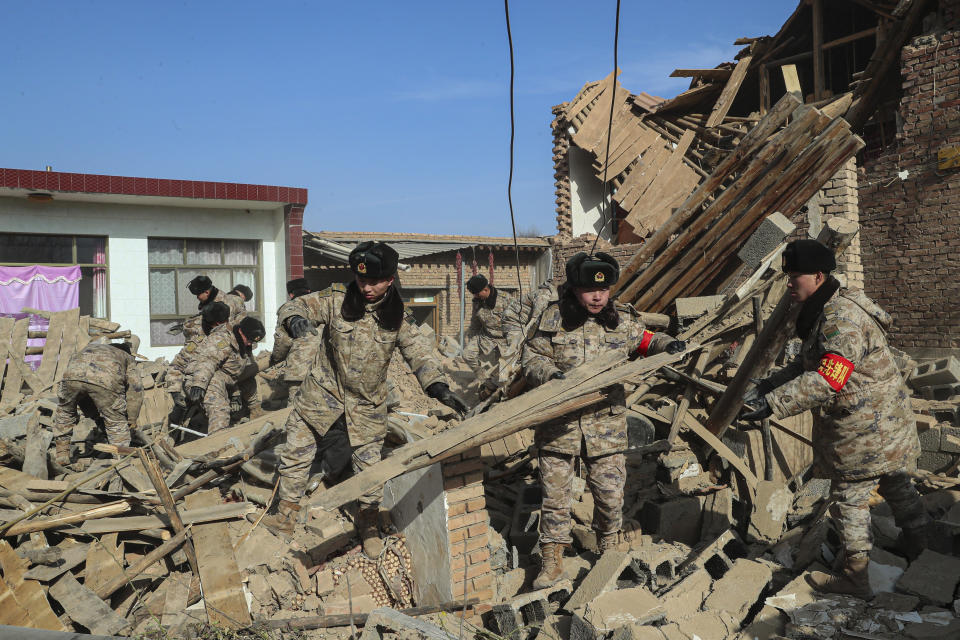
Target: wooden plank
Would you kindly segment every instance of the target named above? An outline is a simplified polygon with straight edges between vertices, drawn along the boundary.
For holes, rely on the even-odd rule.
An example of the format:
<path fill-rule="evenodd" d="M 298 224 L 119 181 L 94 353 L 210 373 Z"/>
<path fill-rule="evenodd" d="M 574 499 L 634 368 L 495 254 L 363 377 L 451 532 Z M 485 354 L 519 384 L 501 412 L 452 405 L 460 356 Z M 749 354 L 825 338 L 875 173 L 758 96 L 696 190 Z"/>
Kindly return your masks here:
<path fill-rule="evenodd" d="M 11 589 L 16 600 L 28 613 L 35 628 L 59 631 L 67 630 L 57 616 L 53 613 L 44 591 L 39 582 L 32 580 L 24 580 L 24 576 L 29 566 L 29 561 L 17 555 L 8 542 L 0 539 L 0 561 L 7 586 Z"/>
<path fill-rule="evenodd" d="M 67 512 L 60 515 L 42 519 L 36 518 L 18 523 L 12 526 L 4 532 L 3 536 L 14 536 L 66 526 L 95 519 L 113 516 L 129 511 L 131 507 L 127 500 L 120 500 L 77 512 Z"/>
<path fill-rule="evenodd" d="M 803 93 L 795 64 L 788 64 L 780 67 L 786 89 L 788 93 L 793 95 L 803 101 Z"/>
<path fill-rule="evenodd" d="M 39 479 L 46 480 L 49 476 L 47 458 L 47 452 L 53 437 L 52 431 L 42 427 L 39 422 L 38 412 L 34 411 L 30 417 L 27 427 L 26 445 L 24 451 L 25 458 L 22 468 L 23 472 Z"/>
<path fill-rule="evenodd" d="M 50 596 L 59 602 L 70 619 L 84 626 L 93 634 L 115 635 L 128 630 L 130 626 L 129 622 L 117 614 L 112 608 L 91 590 L 80 584 L 72 574 L 67 573 L 51 586 L 49 592 Z"/>
<path fill-rule="evenodd" d="M 84 584 L 87 588 L 95 591 L 110 581 L 123 574 L 124 558 L 124 543 L 117 544 L 118 533 L 110 533 L 101 537 L 98 542 L 91 543 L 87 554 L 85 565 Z"/>
<path fill-rule="evenodd" d="M 0 578 L 0 624 L 22 627 L 34 628 L 34 622 L 26 608 L 17 599 L 12 588 L 6 582 L 3 578 Z"/>
<path fill-rule="evenodd" d="M 629 145 L 615 154 L 611 154 L 611 158 L 608 170 L 608 176 L 617 176 L 622 173 L 635 161 L 650 148 L 657 143 L 660 138 L 659 134 L 645 127 L 638 126 L 634 128 L 636 134 L 631 140 Z"/>
<path fill-rule="evenodd" d="M 8 349 L 8 370 L 4 380 L 1 404 L 7 406 L 14 406 L 18 401 L 23 381 L 20 368 L 17 366 L 17 362 L 22 363 L 25 355 L 29 322 L 26 317 L 15 322 L 11 334 Z"/>
<path fill-rule="evenodd" d="M 79 308 L 64 311 L 64 325 L 58 360 L 54 377 L 54 382 L 59 382 L 62 378 L 71 357 L 77 350 L 77 345 L 79 329 Z"/>
<path fill-rule="evenodd" d="M 198 525 L 194 527 L 193 535 L 200 571 L 200 576 L 208 618 L 211 624 L 218 624 L 233 629 L 237 629 L 247 626 L 252 622 L 243 591 L 240 573 L 233 551 L 229 531 L 225 523 Z M 220 502 L 219 490 L 213 489 L 195 493 L 186 497 L 185 502 L 188 509 L 194 509 L 217 506 Z"/>
<path fill-rule="evenodd" d="M 58 565 L 37 565 L 30 568 L 23 577 L 27 580 L 36 580 L 42 582 L 49 582 L 84 562 L 88 552 L 89 544 L 79 542 L 69 537 L 56 546 L 62 551 L 62 559 Z"/>
<path fill-rule="evenodd" d="M 689 411 L 683 418 L 683 424 L 692 431 L 726 460 L 738 471 L 752 491 L 757 490 L 758 478 L 747 466 L 742 459 L 698 421 Z"/>
<path fill-rule="evenodd" d="M 814 94 L 814 101 L 818 101 L 824 97 L 825 91 L 825 75 L 823 51 L 823 4 L 822 0 L 812 0 L 812 22 L 813 56 Z"/>
<path fill-rule="evenodd" d="M 59 311 L 51 314 L 41 362 L 36 374 L 45 389 L 53 385 L 62 337 L 68 312 Z"/>
<path fill-rule="evenodd" d="M 715 127 L 722 123 L 738 93 L 745 77 L 751 61 L 752 61 L 752 55 L 747 55 L 740 59 L 737 63 L 707 120 L 705 127 L 710 128 Z"/>
<path fill-rule="evenodd" d="M 171 528 L 170 520 L 165 516 L 145 515 L 147 516 L 124 516 L 112 518 L 104 518 L 86 521 L 81 527 L 87 533 L 96 534 L 112 532 L 134 531 L 148 529 Z M 257 510 L 254 504 L 247 502 L 221 504 L 199 510 L 189 510 L 181 513 L 181 517 L 184 524 L 195 524 L 243 517 L 248 513 L 252 513 Z"/>
<path fill-rule="evenodd" d="M 591 103 L 603 93 L 603 91 L 611 86 L 611 81 L 616 75 L 612 72 L 610 74 L 592 86 L 588 88 L 591 83 L 587 83 L 574 99 L 566 111 L 566 118 L 571 122 Z M 620 73 L 618 69 L 617 75 Z"/>
<path fill-rule="evenodd" d="M 671 73 L 669 77 L 683 77 L 700 78 L 708 80 L 728 80 L 733 72 L 732 68 L 715 68 L 711 69 L 676 69 Z"/>
<path fill-rule="evenodd" d="M 166 514 L 176 532 L 182 531 L 184 526 L 175 502 L 156 465 L 150 458 L 146 449 L 142 448 L 138 452 L 141 462 L 150 481 L 153 485 L 163 505 Z M 199 575 L 198 565 L 196 556 L 191 540 L 186 540 L 184 546 L 185 551 L 192 571 L 195 575 Z"/>
<path fill-rule="evenodd" d="M 610 121 L 610 110 L 609 93 L 605 91 L 603 95 L 587 117 L 583 124 L 572 137 L 573 143 L 582 149 L 595 153 L 599 156 L 604 154 L 607 131 Z M 614 98 L 614 105 L 615 119 L 617 113 L 630 108 L 627 102 L 629 91 L 618 85 Z"/>
<path fill-rule="evenodd" d="M 613 194 L 613 199 L 623 208 L 629 210 L 631 205 L 638 200 L 643 193 L 656 178 L 662 168 L 669 160 L 672 150 L 672 144 L 668 141 L 660 139 L 661 144 L 656 144 L 650 148 L 638 164 L 634 165 L 615 194 Z"/>
<path fill-rule="evenodd" d="M 621 267 L 621 275 L 617 283 L 611 289 L 611 293 L 616 293 L 625 287 L 632 276 L 643 267 L 652 256 L 669 242 L 672 236 L 688 222 L 721 184 L 746 160 L 751 157 L 754 152 L 765 144 L 768 137 L 780 127 L 800 104 L 796 98 L 788 94 L 784 96 L 770 112 L 760 120 L 733 151 L 727 154 L 713 172 L 684 202 L 655 234 L 649 238 L 629 263 Z M 628 301 L 632 298 L 621 294 L 622 299 Z"/>
<path fill-rule="evenodd" d="M 90 332 L 90 316 L 81 316 L 78 325 L 78 331 L 76 349 L 78 351 L 82 350 L 91 342 L 92 338 L 89 334 Z"/>
<path fill-rule="evenodd" d="M 286 408 L 281 410 L 270 412 L 261 417 L 236 426 L 221 430 L 202 438 L 175 447 L 175 451 L 184 458 L 194 458 L 215 453 L 228 447 L 234 438 L 248 446 L 252 440 L 268 422 L 278 427 L 283 427 L 292 409 Z M 231 452 L 225 453 L 223 458 L 240 452 L 231 448 Z"/>
<path fill-rule="evenodd" d="M 664 197 L 669 196 L 668 202 L 673 202 L 681 195 L 677 193 L 679 183 L 690 184 L 692 178 L 694 187 L 699 180 L 694 173 L 683 164 L 684 155 L 695 138 L 694 132 L 688 129 L 683 133 L 678 144 L 662 167 L 657 177 L 638 199 L 625 207 L 629 212 L 626 218 L 627 222 L 636 229 L 642 228 L 648 232 L 652 232 L 664 221 L 659 219 L 662 211 L 660 203 Z M 684 198 L 688 194 L 681 194 Z"/>
<path fill-rule="evenodd" d="M 2 383 L 7 368 L 6 363 L 11 343 L 12 334 L 15 322 L 13 318 L 0 317 L 0 383 Z"/>
<path fill-rule="evenodd" d="M 187 606 L 190 589 L 191 576 L 183 573 L 174 573 L 164 582 L 167 586 L 167 595 L 161 621 L 163 627 L 169 629 L 179 626 L 185 619 L 184 612 Z"/>

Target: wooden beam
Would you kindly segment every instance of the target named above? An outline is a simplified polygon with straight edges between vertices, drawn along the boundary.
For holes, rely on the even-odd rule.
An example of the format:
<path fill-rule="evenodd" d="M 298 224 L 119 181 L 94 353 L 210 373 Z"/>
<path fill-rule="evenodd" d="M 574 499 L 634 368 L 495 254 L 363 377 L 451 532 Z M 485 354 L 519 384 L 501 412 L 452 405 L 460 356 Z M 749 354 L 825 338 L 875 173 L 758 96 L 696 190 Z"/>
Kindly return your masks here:
<path fill-rule="evenodd" d="M 805 100 L 802 89 L 795 64 L 788 64 L 780 67 L 784 82 L 787 92 L 797 97 L 801 101 Z"/>
<path fill-rule="evenodd" d="M 144 516 L 126 516 L 89 520 L 82 525 L 81 530 L 93 534 L 167 528 L 172 526 L 167 516 L 148 515 Z M 249 502 L 223 504 L 199 509 L 192 509 L 182 512 L 181 516 L 184 524 L 198 524 L 227 519 L 241 518 L 248 513 L 256 511 L 255 506 Z"/>
<path fill-rule="evenodd" d="M 769 111 L 771 98 L 770 81 L 770 75 L 769 68 L 762 64 L 758 70 L 759 98 L 759 112 L 762 117 Z"/>
<path fill-rule="evenodd" d="M 36 519 L 16 524 L 3 532 L 3 536 L 13 536 L 65 526 L 96 519 L 119 515 L 130 510 L 131 506 L 127 500 L 121 500 L 83 511 L 66 514 L 44 519 Z"/>
<path fill-rule="evenodd" d="M 160 474 L 159 470 L 147 453 L 146 449 L 140 448 L 138 454 L 141 462 L 163 505 L 167 516 L 176 532 L 181 532 L 185 528 L 170 491 Z M 185 540 L 185 552 L 192 571 L 199 578 L 199 570 L 196 553 L 190 540 Z"/>
<path fill-rule="evenodd" d="M 824 96 L 825 90 L 825 72 L 823 58 L 823 0 L 812 0 L 812 22 L 813 44 L 813 63 L 814 85 L 814 101 L 819 100 Z"/>
<path fill-rule="evenodd" d="M 705 125 L 708 129 L 720 125 L 730 108 L 743 82 L 753 57 L 752 55 L 747 55 L 740 59 L 730 76 L 713 109 Z"/>
<path fill-rule="evenodd" d="M 670 75 L 670 77 L 697 77 L 710 80 L 727 80 L 733 72 L 733 69 L 727 68 L 716 68 L 712 69 L 675 69 Z"/>
<path fill-rule="evenodd" d="M 185 540 L 189 530 L 184 529 L 144 556 L 120 575 L 101 585 L 94 592 L 102 599 L 106 599 L 115 592 L 138 576 L 151 566 L 177 549 Z"/>
<path fill-rule="evenodd" d="M 878 29 L 876 26 L 824 43 L 821 48 L 823 50 L 827 50 L 838 46 L 869 37 L 875 37 L 877 33 Z"/>

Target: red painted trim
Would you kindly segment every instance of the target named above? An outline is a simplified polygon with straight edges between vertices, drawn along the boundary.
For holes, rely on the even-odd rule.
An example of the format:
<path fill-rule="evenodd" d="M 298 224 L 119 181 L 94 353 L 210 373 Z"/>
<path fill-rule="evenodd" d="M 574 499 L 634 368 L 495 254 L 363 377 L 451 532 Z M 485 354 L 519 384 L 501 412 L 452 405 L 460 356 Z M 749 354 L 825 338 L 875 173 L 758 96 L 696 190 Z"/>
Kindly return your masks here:
<path fill-rule="evenodd" d="M 0 168 L 0 187 L 45 191 L 193 198 L 202 199 L 242 200 L 268 202 L 281 202 L 301 206 L 300 219 L 302 223 L 302 208 L 307 202 L 307 189 L 265 185 L 150 178 L 55 172 Z"/>

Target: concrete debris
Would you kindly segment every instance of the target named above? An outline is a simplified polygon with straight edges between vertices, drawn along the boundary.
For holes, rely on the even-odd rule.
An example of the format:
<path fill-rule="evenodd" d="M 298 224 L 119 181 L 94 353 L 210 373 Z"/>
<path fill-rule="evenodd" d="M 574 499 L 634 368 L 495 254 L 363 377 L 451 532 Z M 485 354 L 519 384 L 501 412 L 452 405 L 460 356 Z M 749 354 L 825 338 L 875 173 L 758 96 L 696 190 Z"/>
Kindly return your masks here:
<path fill-rule="evenodd" d="M 941 606 L 950 606 L 954 601 L 957 587 L 960 582 L 960 558 L 943 554 L 927 549 L 915 560 L 911 564 L 896 583 L 897 588 L 904 592 L 918 596 L 924 602 Z"/>
<path fill-rule="evenodd" d="M 619 627 L 648 624 L 663 619 L 665 611 L 657 598 L 646 587 L 632 587 L 603 593 L 589 602 L 584 608 L 574 613 L 571 626 L 571 638 L 601 638 Z"/>

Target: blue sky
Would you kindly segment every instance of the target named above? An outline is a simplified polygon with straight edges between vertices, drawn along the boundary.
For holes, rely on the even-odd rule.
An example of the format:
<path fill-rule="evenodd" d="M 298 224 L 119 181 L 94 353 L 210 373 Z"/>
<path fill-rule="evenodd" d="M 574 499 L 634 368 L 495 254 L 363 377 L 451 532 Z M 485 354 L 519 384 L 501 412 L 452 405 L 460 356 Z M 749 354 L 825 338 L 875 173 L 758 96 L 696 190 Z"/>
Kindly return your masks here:
<path fill-rule="evenodd" d="M 0 50 L 6 76 L 0 94 L 5 118 L 0 133 L 0 166 L 78 172 L 284 185 L 309 188 L 305 229 L 510 235 L 506 194 L 509 125 L 508 92 L 509 64 L 502 3 L 488 0 L 432 2 L 181 2 L 143 3 L 80 1 L 6 4 Z M 600 79 L 611 71 L 615 1 L 514 1 L 510 7 L 516 58 L 517 133 L 514 202 L 518 228 L 554 233 L 551 106 L 572 98 L 585 82 Z M 736 37 L 774 34 L 796 6 L 795 0 L 748 0 L 724 5 L 698 0 L 657 3 L 622 0 L 620 48 L 621 82 L 630 90 L 669 97 L 685 89 L 689 80 L 667 78 L 674 67 L 711 67 L 734 58 Z"/>

